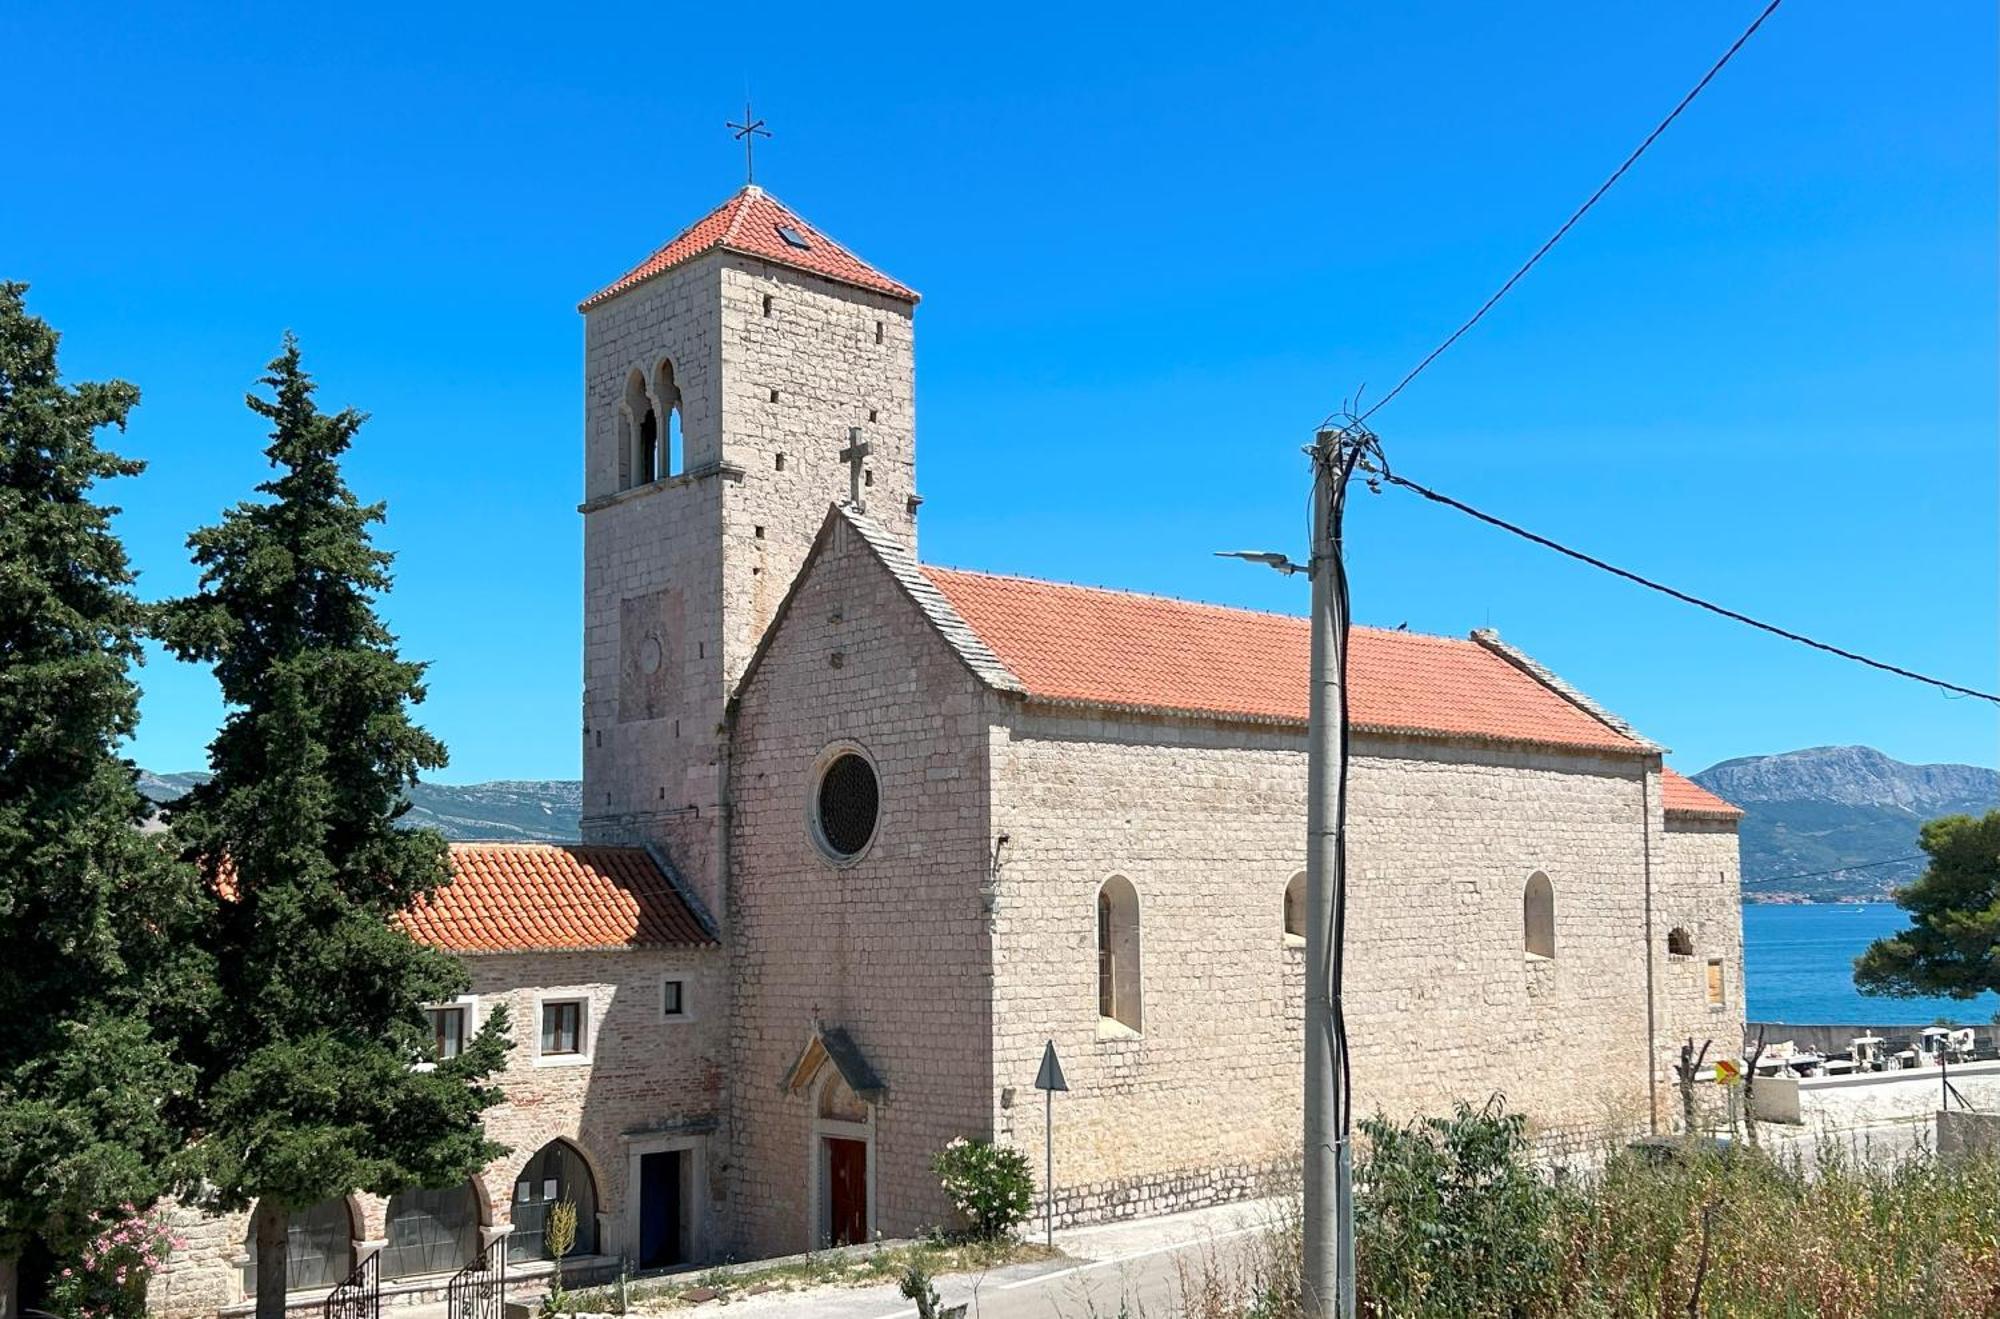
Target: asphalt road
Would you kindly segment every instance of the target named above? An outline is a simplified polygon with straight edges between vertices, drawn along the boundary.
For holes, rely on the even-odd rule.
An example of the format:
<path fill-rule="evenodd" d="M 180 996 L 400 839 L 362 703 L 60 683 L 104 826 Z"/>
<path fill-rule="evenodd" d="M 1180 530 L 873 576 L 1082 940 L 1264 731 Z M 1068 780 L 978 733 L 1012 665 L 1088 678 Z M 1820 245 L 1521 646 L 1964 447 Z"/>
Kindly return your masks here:
<path fill-rule="evenodd" d="M 1115 1319 L 1164 1319 L 1179 1312 L 1182 1265 L 1193 1273 L 1235 1271 L 1253 1259 L 1259 1235 L 1269 1230 L 1272 1210 L 1264 1205 L 1231 1205 L 1158 1219 L 1058 1233 L 1056 1243 L 1066 1258 L 999 1269 L 983 1275 L 953 1275 L 936 1281 L 945 1305 L 968 1304 L 967 1319 Z M 916 1310 L 891 1284 L 864 1288 L 834 1288 L 733 1299 L 727 1308 L 729 1319 L 779 1319 L 808 1315 L 816 1319 L 915 1319 Z"/>

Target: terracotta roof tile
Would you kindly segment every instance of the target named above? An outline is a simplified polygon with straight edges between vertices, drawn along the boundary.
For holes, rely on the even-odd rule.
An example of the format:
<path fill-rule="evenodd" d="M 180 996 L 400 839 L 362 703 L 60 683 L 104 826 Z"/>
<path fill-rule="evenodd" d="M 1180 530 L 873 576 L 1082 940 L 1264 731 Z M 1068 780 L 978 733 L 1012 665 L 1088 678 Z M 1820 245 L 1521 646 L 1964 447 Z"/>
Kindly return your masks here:
<path fill-rule="evenodd" d="M 451 953 L 471 953 L 710 945 L 716 942 L 667 876 L 644 849 L 578 845 L 502 843 L 455 843 L 451 845 L 452 882 L 401 918 L 413 937 Z"/>
<path fill-rule="evenodd" d="M 968 625 L 1034 697 L 1048 700 L 1297 724 L 1307 721 L 1310 630 L 1306 619 L 1144 595 L 926 566 L 924 572 Z M 1356 728 L 1630 752 L 1650 750 L 1650 745 L 1615 728 L 1478 641 L 1356 627 L 1349 654 L 1350 708 Z"/>
<path fill-rule="evenodd" d="M 711 250 L 726 249 L 914 303 L 920 299 L 916 291 L 884 275 L 800 218 L 797 214 L 753 184 L 744 188 L 708 215 L 700 219 L 623 276 L 578 305 L 583 312 L 640 283 Z M 807 245 L 802 248 L 786 240 L 780 229 L 791 229 Z"/>
<path fill-rule="evenodd" d="M 1740 819 L 1744 814 L 1743 810 L 1672 769 L 1662 767 L 1662 807 L 1667 814 L 1706 817 L 1720 819 Z"/>

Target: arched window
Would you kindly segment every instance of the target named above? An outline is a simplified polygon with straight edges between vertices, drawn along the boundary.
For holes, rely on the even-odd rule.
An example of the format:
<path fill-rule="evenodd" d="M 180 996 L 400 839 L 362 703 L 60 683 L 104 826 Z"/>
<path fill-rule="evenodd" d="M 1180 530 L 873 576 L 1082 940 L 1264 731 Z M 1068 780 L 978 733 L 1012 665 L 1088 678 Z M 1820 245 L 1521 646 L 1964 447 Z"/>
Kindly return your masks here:
<path fill-rule="evenodd" d="M 1685 927 L 1676 927 L 1669 931 L 1667 939 L 1667 951 L 1670 957 L 1691 957 L 1694 951 L 1692 936 Z"/>
<path fill-rule="evenodd" d="M 659 430 L 656 412 L 649 404 L 644 410 L 639 422 L 638 435 L 638 484 L 646 484 L 658 479 L 662 472 L 659 462 Z"/>
<path fill-rule="evenodd" d="M 456 1272 L 479 1254 L 480 1219 L 478 1191 L 470 1181 L 444 1189 L 409 1189 L 392 1196 L 387 1207 L 387 1241 L 381 1265 L 383 1276 L 391 1279 Z"/>
<path fill-rule="evenodd" d="M 656 408 L 663 413 L 664 426 L 658 437 L 657 477 L 679 475 L 684 469 L 685 458 L 682 439 L 682 415 L 681 396 L 671 361 L 663 359 L 655 368 L 652 395 Z"/>
<path fill-rule="evenodd" d="M 1286 943 L 1302 945 L 1306 937 L 1306 876 L 1303 871 L 1292 877 L 1285 888 L 1283 900 L 1283 930 Z"/>
<path fill-rule="evenodd" d="M 286 1286 L 291 1291 L 328 1289 L 337 1285 L 351 1274 L 355 1265 L 354 1244 L 357 1232 L 349 1202 L 344 1198 L 333 1198 L 289 1214 L 287 1231 Z M 257 1280 L 256 1266 L 258 1214 L 253 1211 L 245 1241 L 244 1295 L 250 1298 L 256 1296 Z"/>
<path fill-rule="evenodd" d="M 552 1205 L 567 1201 L 576 1207 L 576 1234 L 570 1257 L 588 1256 L 597 1253 L 597 1196 L 593 1178 L 582 1155 L 569 1142 L 557 1139 L 542 1147 L 517 1176 L 513 1189 L 512 1212 L 513 1229 L 509 1237 L 508 1258 L 518 1262 L 553 1258 L 544 1241 L 547 1214 Z"/>
<path fill-rule="evenodd" d="M 652 411 L 643 374 L 635 369 L 627 375 L 619 410 L 619 488 L 630 488 L 648 483 L 656 478 L 657 427 L 652 428 L 655 439 L 650 446 L 647 441 L 647 425 Z"/>
<path fill-rule="evenodd" d="M 1555 910 L 1552 884 L 1545 874 L 1536 871 L 1526 883 L 1523 900 L 1524 946 L 1528 955 L 1543 958 L 1554 958 L 1556 954 L 1555 935 Z"/>
<path fill-rule="evenodd" d="M 1099 1007 L 1101 1023 L 1115 1023 L 1135 1033 L 1141 1029 L 1141 975 L 1140 914 L 1136 889 L 1123 876 L 1113 876 L 1102 884 L 1097 897 L 1097 934 Z"/>

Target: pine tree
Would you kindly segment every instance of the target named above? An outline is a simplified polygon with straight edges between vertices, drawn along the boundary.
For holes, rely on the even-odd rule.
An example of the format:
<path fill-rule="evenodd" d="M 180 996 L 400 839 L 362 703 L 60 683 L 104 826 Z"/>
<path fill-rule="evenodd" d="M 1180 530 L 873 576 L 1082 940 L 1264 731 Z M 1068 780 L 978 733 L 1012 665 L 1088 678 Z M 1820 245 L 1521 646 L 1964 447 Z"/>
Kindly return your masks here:
<path fill-rule="evenodd" d="M 504 1061 L 504 1027 L 497 1015 L 460 1056 L 428 1069 L 432 1048 L 421 1006 L 462 993 L 467 977 L 456 959 L 412 941 L 394 917 L 448 881 L 446 844 L 437 832 L 397 827 L 419 772 L 445 764 L 445 748 L 411 719 L 410 707 L 424 700 L 423 665 L 403 660 L 374 603 L 390 587 L 390 556 L 370 542 L 384 506 L 360 504 L 343 480 L 339 462 L 365 419 L 359 412 L 321 413 L 291 337 L 263 380 L 273 394 L 247 401 L 272 426 L 267 455 L 278 475 L 257 488 L 268 499 L 240 504 L 188 540 L 201 575 L 199 593 L 163 606 L 158 634 L 180 659 L 211 663 L 229 711 L 209 753 L 213 777 L 174 806 L 172 831 L 222 895 L 210 938 L 225 1003 L 200 1057 L 206 1127 L 198 1161 L 212 1208 L 257 1206 L 258 1319 L 282 1319 L 288 1216 L 330 1196 L 456 1183 L 502 1151 L 485 1137 L 479 1114 L 501 1097 L 485 1080 Z"/>
<path fill-rule="evenodd" d="M 138 659 L 143 610 L 132 594 L 133 573 L 109 521 L 116 510 L 92 500 L 97 482 L 138 474 L 142 465 L 97 446 L 98 430 L 123 425 L 139 394 L 126 382 L 63 384 L 58 372 L 56 332 L 25 310 L 25 285 L 0 283 L 0 1316 L 14 1313 L 17 1258 L 34 1243 L 59 1258 L 79 1249 L 93 1214 L 115 1215 L 124 1203 L 146 1204 L 169 1188 L 194 1079 L 171 1048 L 174 1029 L 200 1016 L 208 980 L 187 936 L 198 914 L 194 877 L 139 828 L 148 811 L 119 747 L 137 724 L 137 692 L 128 670 Z"/>
<path fill-rule="evenodd" d="M 1902 997 L 1947 996 L 1964 1001 L 2000 989 L 2000 809 L 1978 817 L 1954 815 L 1928 821 L 1920 828 L 1919 845 L 1931 860 L 1923 876 L 1897 890 L 1894 901 L 1910 915 L 1909 928 L 1873 942 L 1855 962 L 1854 980 L 1863 993 Z"/>

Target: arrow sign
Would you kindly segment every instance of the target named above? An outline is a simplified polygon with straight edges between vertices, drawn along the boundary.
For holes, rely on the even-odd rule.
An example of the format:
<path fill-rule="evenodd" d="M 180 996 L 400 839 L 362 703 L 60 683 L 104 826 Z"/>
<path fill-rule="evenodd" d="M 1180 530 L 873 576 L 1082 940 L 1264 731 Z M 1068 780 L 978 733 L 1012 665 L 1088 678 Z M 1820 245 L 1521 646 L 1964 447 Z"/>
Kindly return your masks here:
<path fill-rule="evenodd" d="M 1034 1088 L 1044 1091 L 1057 1092 L 1067 1092 L 1069 1088 L 1064 1077 L 1052 1039 L 1046 1043 L 1038 1072 L 1034 1082 Z"/>

